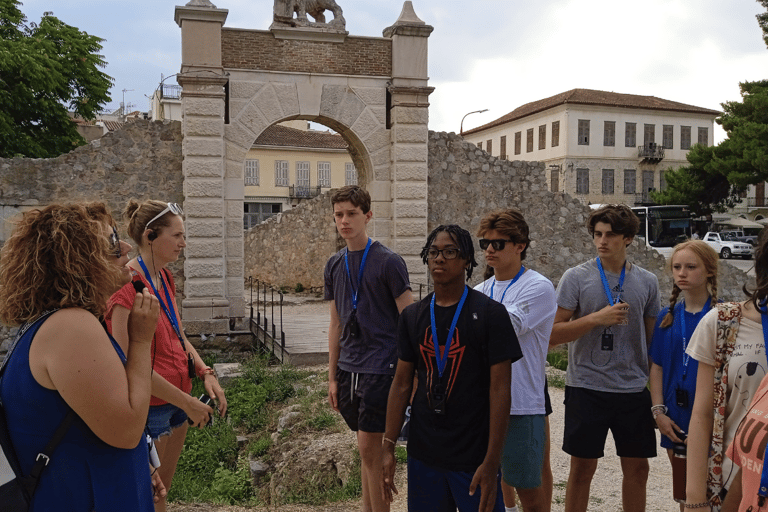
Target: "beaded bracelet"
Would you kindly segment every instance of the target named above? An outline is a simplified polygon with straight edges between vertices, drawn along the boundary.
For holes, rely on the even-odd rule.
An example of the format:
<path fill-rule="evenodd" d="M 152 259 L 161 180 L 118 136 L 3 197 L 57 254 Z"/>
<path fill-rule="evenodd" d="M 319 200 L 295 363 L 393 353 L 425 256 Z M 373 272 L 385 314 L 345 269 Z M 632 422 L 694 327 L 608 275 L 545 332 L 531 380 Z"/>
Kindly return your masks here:
<path fill-rule="evenodd" d="M 689 503 L 684 504 L 684 508 L 689 509 L 694 509 L 707 507 L 711 506 L 709 502 L 700 502 L 702 503 L 688 504 Z"/>
<path fill-rule="evenodd" d="M 205 375 L 214 375 L 214 370 L 210 367 L 206 366 L 197 372 L 197 374 L 200 379 L 204 379 Z"/>

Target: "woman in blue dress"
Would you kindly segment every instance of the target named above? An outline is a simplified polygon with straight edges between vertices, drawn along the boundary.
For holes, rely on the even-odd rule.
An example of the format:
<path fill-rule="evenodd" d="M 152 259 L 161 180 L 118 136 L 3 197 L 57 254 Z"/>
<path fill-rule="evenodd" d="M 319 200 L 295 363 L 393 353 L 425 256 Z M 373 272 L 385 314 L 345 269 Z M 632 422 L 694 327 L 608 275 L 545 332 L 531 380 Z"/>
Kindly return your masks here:
<path fill-rule="evenodd" d="M 150 346 L 159 312 L 158 300 L 146 291 L 137 294 L 130 321 L 130 349 L 127 358 L 100 321 L 111 294 L 132 278 L 126 266 L 130 245 L 119 239 L 111 216 L 102 202 L 82 205 L 52 205 L 25 213 L 0 253 L 0 320 L 9 325 L 33 324 L 23 333 L 10 357 L 0 385 L 0 396 L 5 407 L 10 436 L 24 473 L 28 475 L 33 463 L 71 408 L 77 416 L 44 469 L 31 504 L 31 511 L 115 511 L 149 512 L 153 510 L 153 486 L 150 479 L 148 452 L 144 431 L 150 397 Z"/>
<path fill-rule="evenodd" d="M 675 461 L 673 450 L 676 443 L 682 452 L 690 421 L 696 387 L 698 362 L 685 353 L 689 340 L 698 323 L 717 301 L 717 275 L 718 255 L 709 245 L 699 240 L 690 240 L 676 246 L 669 260 L 674 283 L 669 306 L 660 311 L 655 328 L 650 353 L 652 364 L 650 374 L 650 388 L 652 399 L 652 414 L 661 433 L 661 447 L 666 448 L 673 467 L 673 478 L 683 479 L 672 484 L 677 488 L 685 489 L 685 471 L 674 472 L 675 462 L 683 462 L 682 458 Z M 680 510 L 684 509 L 681 501 Z"/>

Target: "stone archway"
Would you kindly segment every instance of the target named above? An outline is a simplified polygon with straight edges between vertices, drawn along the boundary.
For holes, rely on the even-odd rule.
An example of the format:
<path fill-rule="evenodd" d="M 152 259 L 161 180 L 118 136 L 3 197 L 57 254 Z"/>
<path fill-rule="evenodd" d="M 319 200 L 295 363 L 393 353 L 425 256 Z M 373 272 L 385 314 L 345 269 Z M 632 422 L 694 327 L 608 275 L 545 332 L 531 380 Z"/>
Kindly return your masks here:
<path fill-rule="evenodd" d="M 403 256 L 414 282 L 426 282 L 425 271 L 418 255 L 427 231 L 427 181 L 428 103 L 427 42 L 433 28 L 418 18 L 407 0 L 397 21 L 383 31 L 383 37 L 355 37 L 336 27 L 274 26 L 267 31 L 224 28 L 228 10 L 215 7 L 209 0 L 191 0 L 185 7 L 176 7 L 175 19 L 182 32 L 182 65 L 177 80 L 182 87 L 184 203 L 189 244 L 185 264 L 185 295 L 182 306 L 185 323 L 193 332 L 203 327 L 213 332 L 225 332 L 229 318 L 244 317 L 243 164 L 248 149 L 263 130 L 277 122 L 293 119 L 313 120 L 328 126 L 344 136 L 364 185 L 371 195 L 374 219 L 370 234 Z"/>

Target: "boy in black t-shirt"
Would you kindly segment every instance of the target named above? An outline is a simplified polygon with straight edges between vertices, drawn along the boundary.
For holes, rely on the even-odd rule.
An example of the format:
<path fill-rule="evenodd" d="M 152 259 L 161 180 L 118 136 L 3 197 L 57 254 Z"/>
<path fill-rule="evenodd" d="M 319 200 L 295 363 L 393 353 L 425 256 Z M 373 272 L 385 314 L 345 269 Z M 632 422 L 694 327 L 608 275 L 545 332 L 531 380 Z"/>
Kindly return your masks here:
<path fill-rule="evenodd" d="M 398 325 L 398 361 L 396 373 L 389 394 L 384 445 L 382 491 L 385 501 L 392 502 L 395 466 L 394 446 L 412 390 L 414 373 L 418 373 L 417 388 L 412 404 L 408 448 L 408 510 L 455 511 L 504 511 L 499 484 L 499 467 L 510 404 L 510 364 L 523 356 L 505 307 L 464 285 L 476 265 L 471 237 L 467 231 L 455 225 L 438 227 L 431 233 L 421 254 L 424 263 L 428 263 L 435 291 L 421 301 L 403 310 Z"/>

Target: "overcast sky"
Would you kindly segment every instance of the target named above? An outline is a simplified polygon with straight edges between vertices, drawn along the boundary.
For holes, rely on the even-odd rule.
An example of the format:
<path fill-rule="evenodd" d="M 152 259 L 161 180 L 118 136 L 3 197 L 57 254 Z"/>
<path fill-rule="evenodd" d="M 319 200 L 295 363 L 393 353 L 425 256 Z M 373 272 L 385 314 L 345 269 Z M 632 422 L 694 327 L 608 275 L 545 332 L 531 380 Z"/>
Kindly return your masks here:
<path fill-rule="evenodd" d="M 578 87 L 657 97 L 719 110 L 721 102 L 740 99 L 738 82 L 768 79 L 768 53 L 755 18 L 761 7 L 755 0 L 646 0 L 638 3 L 613 0 L 473 0 L 412 0 L 416 14 L 435 29 L 429 40 L 430 85 L 436 88 L 430 99 L 430 130 L 458 132 L 462 116 L 468 112 L 486 108 L 490 111 L 466 117 L 465 130 L 491 121 L 527 103 Z M 63 22 L 105 39 L 103 53 L 108 63 L 106 73 L 115 79 L 110 108 L 117 109 L 123 98 L 139 110 L 148 110 L 148 97 L 163 77 L 180 71 L 180 30 L 174 21 L 174 7 L 185 0 L 23 0 L 22 10 L 31 22 L 38 22 L 44 11 L 51 11 Z M 351 35 L 382 36 L 382 30 L 396 21 L 403 6 L 399 0 L 339 0 Z M 229 10 L 226 27 L 267 30 L 271 22 L 273 2 L 268 0 L 212 0 L 217 7 Z M 715 142 L 724 139 L 724 132 L 716 125 Z"/>

